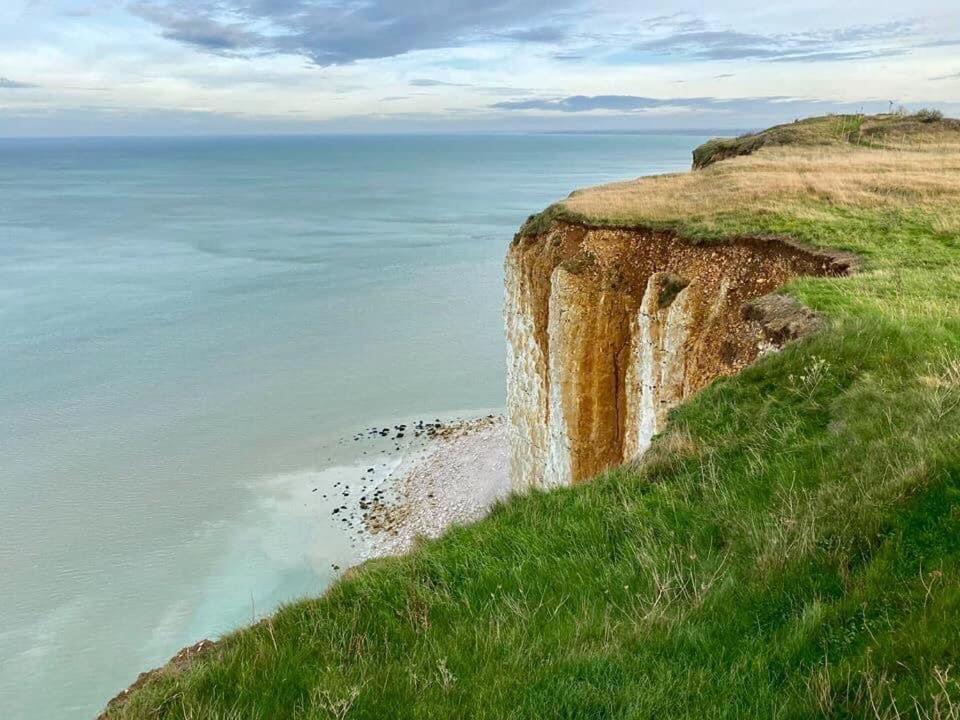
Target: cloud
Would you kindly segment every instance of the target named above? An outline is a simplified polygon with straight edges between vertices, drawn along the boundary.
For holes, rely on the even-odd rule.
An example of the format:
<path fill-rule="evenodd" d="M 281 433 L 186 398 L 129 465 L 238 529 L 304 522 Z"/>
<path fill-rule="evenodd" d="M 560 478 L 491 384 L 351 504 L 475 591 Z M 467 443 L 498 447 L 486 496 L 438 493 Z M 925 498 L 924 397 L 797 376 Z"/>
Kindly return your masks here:
<path fill-rule="evenodd" d="M 469 88 L 473 91 L 490 94 L 499 95 L 508 95 L 531 94 L 537 92 L 528 88 L 513 87 L 507 86 L 475 85 L 470 83 L 461 83 L 444 81 L 427 78 L 417 78 L 409 81 L 409 85 L 414 87 L 429 88 L 439 87 L 442 88 Z"/>
<path fill-rule="evenodd" d="M 846 51 L 832 51 L 809 53 L 803 53 L 771 58 L 775 62 L 795 62 L 838 61 L 861 60 L 904 55 L 907 51 L 903 49 L 893 48 L 876 50 Z"/>
<path fill-rule="evenodd" d="M 177 19 L 170 22 L 163 34 L 167 38 L 213 51 L 238 51 L 249 47 L 255 43 L 256 35 L 245 30 L 242 25 L 237 24 L 225 25 L 201 18 L 194 21 L 181 20 Z"/>
<path fill-rule="evenodd" d="M 960 45 L 960 38 L 946 38 L 919 43 L 913 46 L 917 48 L 931 48 L 948 47 Z"/>
<path fill-rule="evenodd" d="M 726 98 L 707 96 L 681 97 L 653 97 L 626 95 L 605 95 L 591 96 L 578 95 L 552 98 L 528 98 L 494 103 L 487 108 L 525 118 L 529 121 L 555 125 L 577 123 L 592 130 L 617 124 L 624 128 L 663 127 L 663 116 L 668 114 L 670 127 L 718 128 L 736 122 L 737 129 L 758 128 L 810 116 L 831 113 L 876 113 L 888 111 L 888 101 L 872 98 L 854 101 L 840 102 L 822 99 L 785 96 L 750 96 Z M 956 112 L 960 105 L 935 101 L 918 101 L 909 103 L 913 109 L 938 105 L 945 112 Z"/>
<path fill-rule="evenodd" d="M 0 89 L 11 89 L 15 90 L 22 89 L 30 89 L 37 88 L 37 85 L 29 83 L 16 81 L 5 77 L 0 77 Z"/>
<path fill-rule="evenodd" d="M 938 81 L 956 79 L 960 79 L 960 72 L 949 74 L 928 78 L 931 80 Z"/>
<path fill-rule="evenodd" d="M 932 47 L 960 42 L 955 40 L 936 40 L 924 45 L 904 46 L 904 41 L 915 32 L 913 23 L 891 22 L 812 32 L 759 33 L 709 27 L 703 18 L 683 13 L 636 19 L 630 27 L 616 24 L 615 16 L 593 9 L 582 0 L 432 0 L 428 3 L 401 0 L 160 0 L 136 0 L 130 8 L 139 16 L 159 28 L 163 37 L 211 53 L 243 57 L 278 54 L 302 55 L 320 66 L 348 64 L 358 60 L 388 58 L 414 51 L 461 47 L 478 42 L 507 42 L 556 45 L 555 61 L 576 61 L 628 50 L 623 63 L 641 62 L 648 55 L 669 56 L 698 61 L 753 60 L 800 63 L 862 60 L 903 54 L 911 47 Z M 584 23 L 615 23 L 606 33 L 583 33 Z M 587 39 L 593 43 L 588 50 L 579 41 Z"/>
<path fill-rule="evenodd" d="M 887 109 L 887 100 L 877 100 L 870 103 L 833 103 L 820 100 L 775 100 L 771 98 L 745 98 L 721 99 L 701 98 L 703 107 L 670 113 L 669 118 L 655 112 L 615 113 L 518 113 L 479 111 L 475 108 L 447 108 L 443 114 L 392 111 L 386 103 L 379 111 L 319 120 L 300 113 L 267 114 L 161 109 L 131 105 L 123 108 L 84 106 L 52 108 L 11 108 L 0 114 L 0 136 L 84 136 L 127 135 L 151 136 L 170 135 L 246 135 L 251 134 L 386 133 L 470 131 L 491 132 L 510 130 L 537 132 L 628 132 L 649 131 L 692 132 L 717 135 L 757 129 L 812 114 L 831 112 L 879 112 Z M 960 115 L 960 104 L 925 98 L 910 104 L 915 108 L 937 106 L 947 114 Z M 690 98 L 656 99 L 660 102 L 690 102 Z M 708 112 L 717 106 L 722 112 Z"/>
<path fill-rule="evenodd" d="M 632 47 L 636 51 L 671 54 L 684 53 L 717 60 L 717 55 L 726 55 L 731 54 L 742 55 L 749 52 L 751 56 L 774 54 L 776 50 L 769 47 L 770 41 L 765 36 L 731 31 L 697 31 L 693 32 L 681 32 L 637 43 Z"/>
<path fill-rule="evenodd" d="M 695 107 L 714 106 L 718 102 L 715 98 L 705 97 L 679 98 L 656 98 L 626 95 L 609 95 L 591 96 L 577 95 L 563 98 L 547 99 L 536 98 L 495 103 L 491 107 L 495 109 L 512 111 L 523 110 L 535 110 L 570 113 L 575 113 L 602 110 L 608 111 L 631 112 L 668 107 Z"/>
<path fill-rule="evenodd" d="M 911 24 L 894 22 L 875 25 L 858 26 L 820 33 L 790 33 L 766 35 L 727 30 L 704 30 L 682 31 L 636 43 L 632 46 L 632 51 L 647 54 L 674 55 L 699 60 L 734 60 L 749 59 L 785 62 L 801 62 L 858 60 L 902 54 L 904 49 L 896 47 L 870 47 L 872 43 L 905 37 L 913 30 Z"/>
<path fill-rule="evenodd" d="M 541 43 L 549 44 L 562 42 L 568 36 L 568 29 L 557 26 L 542 26 L 516 30 L 500 34 L 505 38 L 522 42 Z"/>
<path fill-rule="evenodd" d="M 647 30 L 667 29 L 673 32 L 689 32 L 702 30 L 706 28 L 706 23 L 702 18 L 690 15 L 686 13 L 672 13 L 674 14 L 656 16 L 644 19 L 642 23 Z"/>
<path fill-rule="evenodd" d="M 624 114 L 641 114 L 650 110 L 667 109 L 689 112 L 715 112 L 745 114 L 758 113 L 775 113 L 781 116 L 794 113 L 800 115 L 818 112 L 835 111 L 859 112 L 865 105 L 876 101 L 866 101 L 862 103 L 834 103 L 824 100 L 777 96 L 722 98 L 708 96 L 659 98 L 628 95 L 604 95 L 592 96 L 576 95 L 562 98 L 531 98 L 493 103 L 489 108 L 505 111 L 538 111 L 552 113 L 574 114 L 601 111 Z"/>
<path fill-rule="evenodd" d="M 386 58 L 412 51 L 460 46 L 471 39 L 510 40 L 522 42 L 558 42 L 567 32 L 553 20 L 561 12 L 577 5 L 579 0 L 493 0 L 481 3 L 474 0 L 434 0 L 428 3 L 399 0 L 337 0 L 319 3 L 312 0 L 141 0 L 131 7 L 137 15 L 160 28 L 164 37 L 207 51 L 245 56 L 285 53 L 300 54 L 321 65 L 347 64 L 356 60 Z"/>
<path fill-rule="evenodd" d="M 560 52 L 553 55 L 553 59 L 563 62 L 573 62 L 586 59 L 586 55 L 579 52 Z"/>
<path fill-rule="evenodd" d="M 469 87 L 469 84 L 449 82 L 425 78 L 418 78 L 410 81 L 409 84 L 416 87 Z"/>

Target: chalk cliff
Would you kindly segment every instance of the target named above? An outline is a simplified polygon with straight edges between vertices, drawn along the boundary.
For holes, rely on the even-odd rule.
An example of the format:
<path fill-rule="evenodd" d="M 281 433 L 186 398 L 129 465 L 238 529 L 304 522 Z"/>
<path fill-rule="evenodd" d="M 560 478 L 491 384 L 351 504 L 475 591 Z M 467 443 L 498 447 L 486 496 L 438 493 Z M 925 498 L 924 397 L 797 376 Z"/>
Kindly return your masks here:
<path fill-rule="evenodd" d="M 776 239 L 742 238 L 718 244 L 696 245 L 668 232 L 592 227 L 557 219 L 544 228 L 530 222 L 515 236 L 506 261 L 507 404 L 510 427 L 512 484 L 517 488 L 548 487 L 584 481 L 605 469 L 640 456 L 664 425 L 669 410 L 719 376 L 735 373 L 761 355 L 814 327 L 817 317 L 788 298 L 769 294 L 794 276 L 846 273 L 847 260 Z"/>

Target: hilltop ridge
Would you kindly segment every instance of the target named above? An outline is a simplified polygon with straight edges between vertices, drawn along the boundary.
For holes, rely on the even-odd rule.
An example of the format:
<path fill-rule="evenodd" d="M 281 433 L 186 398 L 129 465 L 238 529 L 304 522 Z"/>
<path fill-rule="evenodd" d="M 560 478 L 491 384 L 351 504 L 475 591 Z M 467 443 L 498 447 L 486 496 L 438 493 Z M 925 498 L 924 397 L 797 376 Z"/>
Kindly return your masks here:
<path fill-rule="evenodd" d="M 923 144 L 936 144 L 946 139 L 954 140 L 960 131 L 960 120 L 945 118 L 936 110 L 923 110 L 913 114 L 895 113 L 876 115 L 831 115 L 814 117 L 772 127 L 756 133 L 750 133 L 734 138 L 714 138 L 693 150 L 693 169 L 700 169 L 725 159 L 750 154 L 764 147 L 787 146 L 823 146 L 848 144 L 863 147 L 891 149 L 911 149 L 915 146 L 922 149 Z"/>

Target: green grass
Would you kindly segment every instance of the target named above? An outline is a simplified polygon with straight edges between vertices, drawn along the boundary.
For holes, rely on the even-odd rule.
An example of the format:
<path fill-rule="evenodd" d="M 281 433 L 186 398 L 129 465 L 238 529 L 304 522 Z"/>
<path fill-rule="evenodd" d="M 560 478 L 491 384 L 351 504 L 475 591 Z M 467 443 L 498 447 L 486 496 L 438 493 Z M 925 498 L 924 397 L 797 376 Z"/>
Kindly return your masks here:
<path fill-rule="evenodd" d="M 269 621 L 236 633 L 185 671 L 168 672 L 136 693 L 110 718 L 256 719 L 383 718 L 957 718 L 960 714 L 960 503 L 960 235 L 942 231 L 934 213 L 811 205 L 803 214 L 733 214 L 711 218 L 708 226 L 679 218 L 673 229 L 696 237 L 775 234 L 860 253 L 864 267 L 855 277 L 795 280 L 786 290 L 828 316 L 827 330 L 712 386 L 672 413 L 670 427 L 639 466 L 617 469 L 586 485 L 510 499 L 479 524 L 455 530 L 403 558 L 371 562 L 322 597 L 287 605 Z"/>

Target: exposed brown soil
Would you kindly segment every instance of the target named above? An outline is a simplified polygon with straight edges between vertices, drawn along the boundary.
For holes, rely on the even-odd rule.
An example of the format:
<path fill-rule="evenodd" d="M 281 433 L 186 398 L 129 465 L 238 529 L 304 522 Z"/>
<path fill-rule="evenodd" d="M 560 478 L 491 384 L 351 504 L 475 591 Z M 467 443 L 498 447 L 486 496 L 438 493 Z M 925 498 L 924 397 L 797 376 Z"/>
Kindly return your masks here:
<path fill-rule="evenodd" d="M 770 294 L 748 302 L 743 306 L 744 320 L 758 322 L 767 340 L 775 346 L 781 346 L 817 331 L 823 324 L 823 318 L 790 296 L 775 294 Z"/>
<path fill-rule="evenodd" d="M 690 297 L 691 326 L 697 329 L 688 338 L 683 396 L 687 397 L 720 376 L 733 374 L 755 360 L 765 346 L 782 344 L 816 328 L 816 317 L 808 310 L 785 298 L 755 302 L 799 275 L 844 275 L 855 264 L 851 255 L 821 251 L 778 238 L 737 238 L 711 245 L 695 245 L 669 232 L 595 227 L 558 219 L 545 232 L 517 234 L 507 260 L 520 269 L 523 311 L 532 317 L 536 342 L 547 365 L 551 362 L 563 363 L 562 373 L 544 366 L 542 376 L 546 385 L 560 377 L 563 410 L 570 447 L 573 482 L 582 481 L 624 461 L 626 355 L 630 347 L 632 320 L 637 314 L 651 275 L 664 272 L 661 304 L 667 305 L 681 289 Z M 561 343 L 552 356 L 550 342 Z M 543 406 L 545 424 L 550 409 Z"/>

